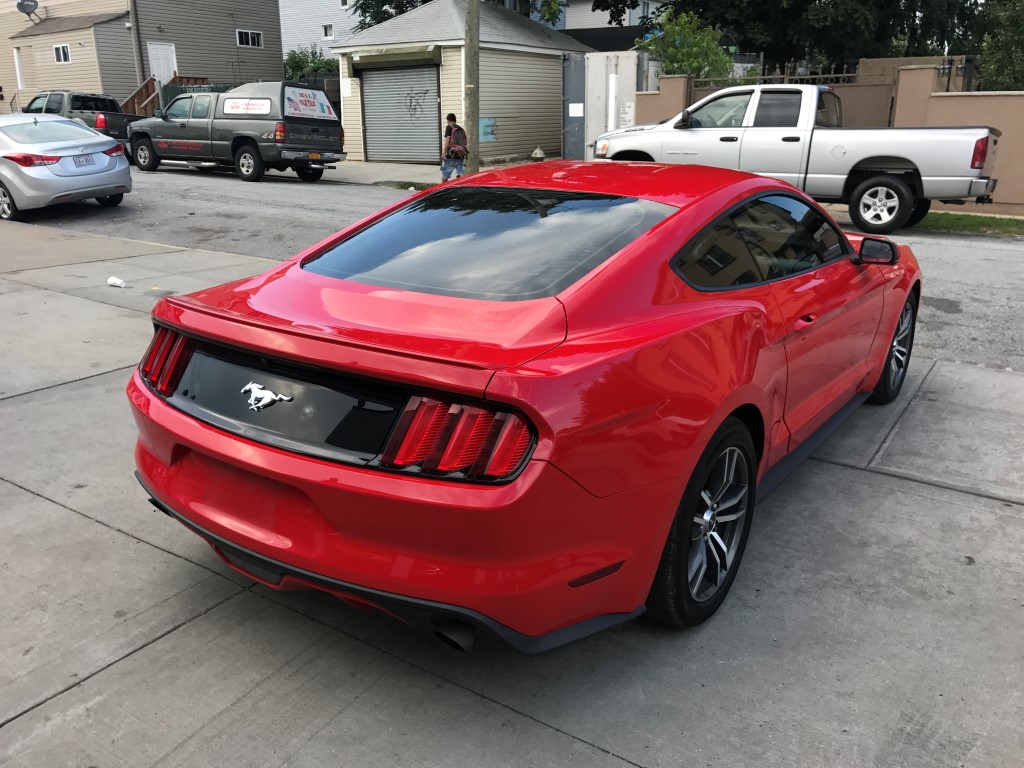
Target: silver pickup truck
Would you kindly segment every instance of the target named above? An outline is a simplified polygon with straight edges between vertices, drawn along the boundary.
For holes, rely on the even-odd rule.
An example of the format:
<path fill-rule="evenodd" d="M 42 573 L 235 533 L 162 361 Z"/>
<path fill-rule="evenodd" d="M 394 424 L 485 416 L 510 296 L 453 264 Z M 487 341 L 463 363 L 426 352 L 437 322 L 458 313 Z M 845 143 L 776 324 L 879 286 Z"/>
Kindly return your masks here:
<path fill-rule="evenodd" d="M 1001 131 L 990 127 L 843 129 L 840 97 L 829 87 L 813 85 L 756 85 L 725 88 L 712 94 L 677 115 L 654 125 L 635 126 L 599 135 L 593 148 L 595 158 L 705 165 L 737 169 L 785 180 L 822 202 L 847 202 L 854 225 L 863 232 L 881 235 L 920 222 L 928 212 L 932 200 L 955 203 L 989 202 L 998 182 L 990 176 Z"/>

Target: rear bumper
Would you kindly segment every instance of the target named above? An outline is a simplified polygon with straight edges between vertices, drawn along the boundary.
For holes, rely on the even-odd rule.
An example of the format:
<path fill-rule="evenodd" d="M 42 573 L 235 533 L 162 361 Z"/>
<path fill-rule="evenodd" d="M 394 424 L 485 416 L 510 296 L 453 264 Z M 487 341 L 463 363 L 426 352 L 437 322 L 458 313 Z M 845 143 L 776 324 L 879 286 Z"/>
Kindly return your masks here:
<path fill-rule="evenodd" d="M 131 192 L 132 181 L 127 159 L 121 159 L 116 168 L 105 172 L 76 177 L 62 177 L 54 175 L 45 167 L 21 169 L 12 174 L 12 183 L 8 186 L 18 208 L 24 210 L 40 208 L 55 204 L 77 201 Z"/>
<path fill-rule="evenodd" d="M 971 181 L 969 196 L 974 197 L 990 196 L 995 192 L 997 185 L 997 180 L 989 178 L 979 178 Z"/>
<path fill-rule="evenodd" d="M 533 460 L 511 484 L 490 486 L 409 477 L 295 454 L 245 439 L 194 419 L 154 395 L 135 373 L 127 389 L 140 435 L 135 453 L 139 479 L 157 505 L 208 541 L 231 566 L 277 589 L 318 588 L 355 604 L 374 606 L 427 630 L 449 620 L 463 621 L 500 638 L 526 653 L 543 652 L 641 614 L 678 500 L 677 482 L 657 483 L 607 498 L 596 498 L 549 463 Z"/>
<path fill-rule="evenodd" d="M 282 149 L 278 152 L 271 152 L 264 157 L 268 160 L 277 160 L 301 163 L 312 163 L 316 164 L 345 161 L 347 153 L 335 150 L 327 150 L 323 151 L 299 149 Z"/>

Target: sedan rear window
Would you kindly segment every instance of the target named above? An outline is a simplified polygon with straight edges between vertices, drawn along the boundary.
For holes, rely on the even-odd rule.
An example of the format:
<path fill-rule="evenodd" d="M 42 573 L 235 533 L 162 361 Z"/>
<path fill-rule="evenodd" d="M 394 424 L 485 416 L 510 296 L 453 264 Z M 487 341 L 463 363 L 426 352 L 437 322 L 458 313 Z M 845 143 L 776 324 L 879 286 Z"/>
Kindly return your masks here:
<path fill-rule="evenodd" d="M 525 300 L 552 296 L 568 287 L 675 211 L 670 205 L 621 196 L 520 188 L 450 187 L 417 200 L 304 264 L 310 272 L 373 285 L 448 296 L 501 301 Z"/>
<path fill-rule="evenodd" d="M 29 122 L 6 126 L 0 129 L 3 134 L 13 141 L 24 144 L 36 144 L 67 141 L 81 141 L 87 139 L 94 139 L 102 135 L 97 132 L 78 123 L 65 120 L 40 120 L 36 122 Z"/>

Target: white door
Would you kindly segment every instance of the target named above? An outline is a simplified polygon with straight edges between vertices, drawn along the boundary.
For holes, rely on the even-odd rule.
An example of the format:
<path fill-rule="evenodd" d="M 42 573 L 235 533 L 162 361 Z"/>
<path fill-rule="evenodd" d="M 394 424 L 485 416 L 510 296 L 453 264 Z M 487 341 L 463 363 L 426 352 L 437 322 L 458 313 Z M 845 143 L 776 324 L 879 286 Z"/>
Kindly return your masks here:
<path fill-rule="evenodd" d="M 753 91 L 730 93 L 708 102 L 689 113 L 690 122 L 688 127 L 674 129 L 664 135 L 662 158 L 656 158 L 668 163 L 697 164 L 726 168 L 739 168 L 740 148 L 743 135 L 743 123 Z"/>
<path fill-rule="evenodd" d="M 161 43 L 147 42 L 150 71 L 160 84 L 169 82 L 177 71 L 176 51 L 174 43 Z"/>

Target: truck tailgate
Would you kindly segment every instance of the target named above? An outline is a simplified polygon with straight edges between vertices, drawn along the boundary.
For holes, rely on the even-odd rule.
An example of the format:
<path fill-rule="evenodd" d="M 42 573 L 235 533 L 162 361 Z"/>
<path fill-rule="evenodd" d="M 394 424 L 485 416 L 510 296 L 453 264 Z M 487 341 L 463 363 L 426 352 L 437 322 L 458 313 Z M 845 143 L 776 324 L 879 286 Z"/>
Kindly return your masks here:
<path fill-rule="evenodd" d="M 340 123 L 336 121 L 320 120 L 312 120 L 291 118 L 285 120 L 286 134 L 285 143 L 289 145 L 297 145 L 312 149 L 321 149 L 340 150 L 342 145 Z"/>

